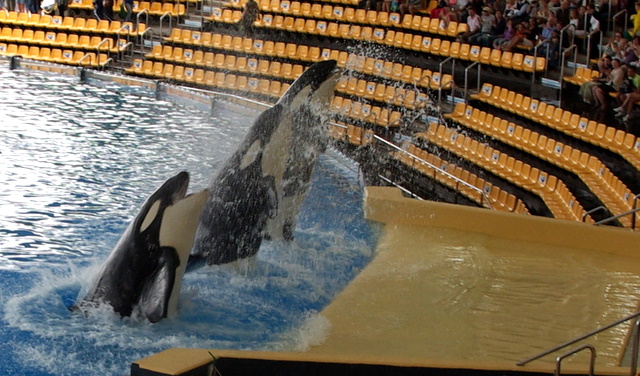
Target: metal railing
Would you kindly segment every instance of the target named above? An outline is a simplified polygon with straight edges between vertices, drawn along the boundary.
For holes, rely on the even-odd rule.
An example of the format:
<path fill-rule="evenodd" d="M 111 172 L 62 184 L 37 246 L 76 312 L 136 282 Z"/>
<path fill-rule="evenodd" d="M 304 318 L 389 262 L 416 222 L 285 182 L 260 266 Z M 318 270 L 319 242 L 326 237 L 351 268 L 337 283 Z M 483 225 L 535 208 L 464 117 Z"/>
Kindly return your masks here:
<path fill-rule="evenodd" d="M 536 68 L 536 63 L 538 55 L 538 49 L 542 46 L 546 44 L 547 45 L 549 44 L 549 40 L 545 40 L 534 47 L 533 67 L 532 74 L 532 85 L 535 84 Z M 548 63 L 549 53 L 549 47 L 547 47 L 546 52 L 546 60 Z M 544 74 L 546 75 L 548 71 L 548 64 L 549 63 L 545 64 Z"/>
<path fill-rule="evenodd" d="M 523 366 L 533 361 L 548 355 L 586 339 L 607 330 L 624 323 L 635 318 L 636 319 L 640 316 L 640 312 L 636 312 L 616 321 L 584 334 L 536 355 L 516 363 L 517 366 Z M 638 354 L 638 341 L 640 337 L 637 332 L 640 321 L 637 321 L 634 326 L 634 330 L 636 331 L 636 335 L 633 350 L 632 358 L 637 360 Z M 630 374 L 631 376 L 635 376 L 636 368 L 632 367 Z"/>
<path fill-rule="evenodd" d="M 433 179 L 437 179 L 435 174 L 439 173 L 446 177 L 455 181 L 457 185 L 456 188 L 462 185 L 478 193 L 482 199 L 481 204 L 486 202 L 488 209 L 493 209 L 490 199 L 485 191 L 467 182 L 444 170 L 439 167 L 432 164 L 412 154 L 400 147 L 390 142 L 385 139 L 374 134 L 374 140 L 378 141 L 393 149 L 406 155 L 419 162 L 433 169 L 434 173 Z M 337 123 L 331 123 L 333 125 Z"/>
<path fill-rule="evenodd" d="M 167 11 L 159 18 L 159 27 L 160 31 L 159 33 L 162 38 L 164 35 L 164 20 L 167 16 L 169 19 L 169 32 L 173 31 L 172 30 L 173 20 L 172 13 Z"/>
<path fill-rule="evenodd" d="M 465 102 L 467 101 L 468 97 L 468 74 L 471 69 L 475 66 L 477 65 L 477 76 L 476 89 L 477 93 L 480 89 L 481 81 L 481 65 L 479 61 L 476 61 L 465 68 L 464 73 L 464 87 L 465 85 L 464 94 L 464 98 Z"/>
<path fill-rule="evenodd" d="M 595 361 L 596 357 L 596 352 L 595 348 L 591 345 L 586 344 L 579 347 L 557 357 L 556 360 L 556 366 L 554 376 L 561 376 L 561 364 L 563 360 L 584 350 L 589 350 L 591 354 L 590 357 L 590 361 L 589 376 L 594 376 Z"/>
<path fill-rule="evenodd" d="M 598 29 L 591 32 L 587 35 L 586 59 L 585 64 L 588 67 L 590 63 L 591 48 L 592 44 L 592 39 L 593 35 L 598 34 L 599 34 L 599 43 L 602 43 L 602 39 L 603 35 L 602 31 Z"/>
<path fill-rule="evenodd" d="M 626 31 L 627 27 L 628 17 L 626 17 L 627 11 L 628 10 L 624 9 L 615 14 L 612 18 L 611 20 L 612 20 L 610 24 L 609 25 L 609 33 L 611 34 L 615 28 L 616 21 L 618 17 L 622 16 L 620 15 L 625 15 L 624 20 L 624 29 L 622 30 Z M 609 9 L 609 16 L 611 13 L 611 9 Z M 611 1 L 610 3 L 610 8 L 611 6 Z"/>
<path fill-rule="evenodd" d="M 451 61 L 451 67 L 452 85 L 453 83 L 453 78 L 455 71 L 455 65 L 456 59 L 452 56 L 450 56 L 442 61 L 439 65 L 439 72 L 438 93 L 438 107 L 441 104 L 443 76 L 443 66 L 449 61 Z"/>
<path fill-rule="evenodd" d="M 574 45 L 575 37 L 576 26 L 573 24 L 568 24 L 562 28 L 559 33 L 560 33 L 559 46 L 559 52 L 563 52 L 564 44 L 564 38 L 565 32 L 568 33 L 571 38 L 570 44 L 567 48 L 567 49 L 571 48 L 572 45 Z M 571 28 L 573 29 L 571 33 L 570 34 L 567 30 Z"/>
<path fill-rule="evenodd" d="M 635 213 L 639 212 L 640 208 L 635 208 L 635 202 L 634 204 L 634 209 L 628 211 L 623 213 L 612 216 L 594 223 L 594 225 L 599 225 L 608 223 L 624 217 L 630 215 L 632 215 L 632 224 L 631 228 L 635 230 L 635 220 L 636 216 Z"/>
<path fill-rule="evenodd" d="M 562 103 L 562 98 L 563 82 L 565 63 L 566 54 L 572 51 L 574 52 L 573 62 L 574 64 L 574 70 L 577 62 L 577 45 L 573 44 L 561 53 L 561 61 L 559 78 L 558 83 L 559 81 L 559 92 L 558 107 L 561 107 Z"/>

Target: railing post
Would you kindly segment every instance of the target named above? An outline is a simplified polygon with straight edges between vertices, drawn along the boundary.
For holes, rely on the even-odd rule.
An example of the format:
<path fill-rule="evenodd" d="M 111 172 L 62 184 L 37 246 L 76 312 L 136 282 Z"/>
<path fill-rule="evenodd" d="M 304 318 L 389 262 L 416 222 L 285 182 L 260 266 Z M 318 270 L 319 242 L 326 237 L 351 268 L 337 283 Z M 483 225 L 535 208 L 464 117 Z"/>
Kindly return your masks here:
<path fill-rule="evenodd" d="M 623 9 L 615 14 L 612 18 L 611 24 L 609 26 L 608 30 L 610 33 L 615 29 L 615 25 L 617 18 L 624 14 L 625 15 L 624 20 L 624 28 L 623 30 L 627 31 L 627 21 L 628 17 L 626 17 L 627 10 Z M 609 10 L 609 17 L 611 13 L 611 9 L 610 9 Z M 611 8 L 611 2 L 609 2 L 609 4 L 610 8 Z"/>
<path fill-rule="evenodd" d="M 590 366 L 589 375 L 592 376 L 594 375 L 594 369 L 596 354 L 595 348 L 591 345 L 586 344 L 579 347 L 557 357 L 556 359 L 556 363 L 555 376 L 561 376 L 561 363 L 564 359 L 581 351 L 585 350 L 589 350 L 591 353 L 590 362 Z"/>
<path fill-rule="evenodd" d="M 464 75 L 464 86 L 465 84 L 464 97 L 466 103 L 468 96 L 468 76 L 469 70 L 470 70 L 475 66 L 477 65 L 477 72 L 478 70 L 477 77 L 477 85 L 476 90 L 480 91 L 479 90 L 480 86 L 480 80 L 481 82 L 480 75 L 481 65 L 478 60 L 465 68 Z"/>
<path fill-rule="evenodd" d="M 440 80 L 438 86 L 438 107 L 440 106 L 441 102 L 442 91 L 443 73 L 443 65 L 449 61 L 453 62 L 452 63 L 452 82 L 453 80 L 455 69 L 455 59 L 451 56 L 443 60 L 439 65 L 439 70 Z M 452 97 L 453 95 L 453 90 L 452 92 Z"/>
<path fill-rule="evenodd" d="M 534 57 L 533 61 L 534 61 L 533 65 L 532 78 L 532 88 L 535 83 L 535 79 L 536 71 L 535 66 L 536 68 L 536 62 L 538 54 L 537 55 L 538 49 L 539 47 L 545 44 L 549 44 L 549 40 L 546 40 L 541 43 L 537 44 L 534 48 Z M 547 73 L 548 65 L 549 64 L 545 64 L 545 74 Z M 547 62 L 548 60 L 548 54 L 549 50 L 547 47 Z"/>
<path fill-rule="evenodd" d="M 565 59 L 567 52 L 574 51 L 574 70 L 577 59 L 577 47 L 574 43 L 571 46 L 567 48 L 563 53 L 562 51 L 561 62 L 559 80 L 558 79 L 559 85 L 559 102 L 558 107 L 561 107 L 562 101 L 563 80 L 564 74 Z"/>
<path fill-rule="evenodd" d="M 587 37 L 587 43 L 586 60 L 585 65 L 588 67 L 590 63 L 591 46 L 592 42 L 592 36 L 597 33 L 598 33 L 600 37 L 599 38 L 601 44 L 603 35 L 601 30 L 595 30 L 591 32 L 590 32 Z"/>

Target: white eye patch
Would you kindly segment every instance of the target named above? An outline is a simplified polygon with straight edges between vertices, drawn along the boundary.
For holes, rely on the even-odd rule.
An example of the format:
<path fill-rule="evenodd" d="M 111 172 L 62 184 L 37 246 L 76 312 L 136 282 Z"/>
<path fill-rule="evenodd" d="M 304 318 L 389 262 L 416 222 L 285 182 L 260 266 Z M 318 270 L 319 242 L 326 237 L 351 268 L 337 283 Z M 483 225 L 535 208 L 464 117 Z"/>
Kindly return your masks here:
<path fill-rule="evenodd" d="M 139 232 L 142 232 L 146 230 L 158 215 L 160 205 L 160 201 L 158 200 L 154 202 L 154 203 L 149 210 L 142 223 Z"/>
<path fill-rule="evenodd" d="M 251 145 L 244 156 L 242 160 L 240 165 L 240 169 L 244 169 L 253 163 L 256 159 L 262 148 L 262 145 L 260 140 L 255 140 Z"/>

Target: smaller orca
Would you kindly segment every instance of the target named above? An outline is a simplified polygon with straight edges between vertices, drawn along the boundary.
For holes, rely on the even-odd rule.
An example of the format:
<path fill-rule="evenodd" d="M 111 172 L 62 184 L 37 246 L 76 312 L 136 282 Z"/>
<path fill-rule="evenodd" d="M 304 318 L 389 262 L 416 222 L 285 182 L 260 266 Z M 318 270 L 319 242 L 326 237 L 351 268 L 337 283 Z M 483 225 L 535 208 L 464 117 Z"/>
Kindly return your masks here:
<path fill-rule="evenodd" d="M 208 191 L 204 190 L 190 195 L 186 195 L 189 182 L 189 174 L 183 171 L 168 180 L 146 200 L 139 213 L 125 231 L 104 265 L 97 278 L 85 297 L 71 309 L 85 311 L 100 304 L 108 304 L 123 317 L 130 316 L 135 312 L 154 323 L 175 313 L 183 276 L 197 227 L 199 217 L 208 197 Z"/>

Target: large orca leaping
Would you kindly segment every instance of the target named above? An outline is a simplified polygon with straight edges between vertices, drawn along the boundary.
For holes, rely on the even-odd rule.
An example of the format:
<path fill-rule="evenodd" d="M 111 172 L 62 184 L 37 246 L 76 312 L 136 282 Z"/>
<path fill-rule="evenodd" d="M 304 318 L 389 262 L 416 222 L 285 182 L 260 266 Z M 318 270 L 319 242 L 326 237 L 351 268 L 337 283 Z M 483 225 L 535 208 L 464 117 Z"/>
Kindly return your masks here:
<path fill-rule="evenodd" d="M 328 141 L 326 128 L 323 119 L 333 95 L 339 73 L 336 68 L 336 62 L 332 60 L 317 63 L 308 68 L 291 86 L 276 104 L 258 117 L 237 150 L 225 163 L 211 183 L 209 197 L 201 218 L 192 255 L 192 259 L 205 258 L 208 264 L 226 263 L 251 256 L 257 253 L 263 238 L 291 240 L 300 206 L 309 188 L 309 181 L 318 156 L 325 150 Z"/>

